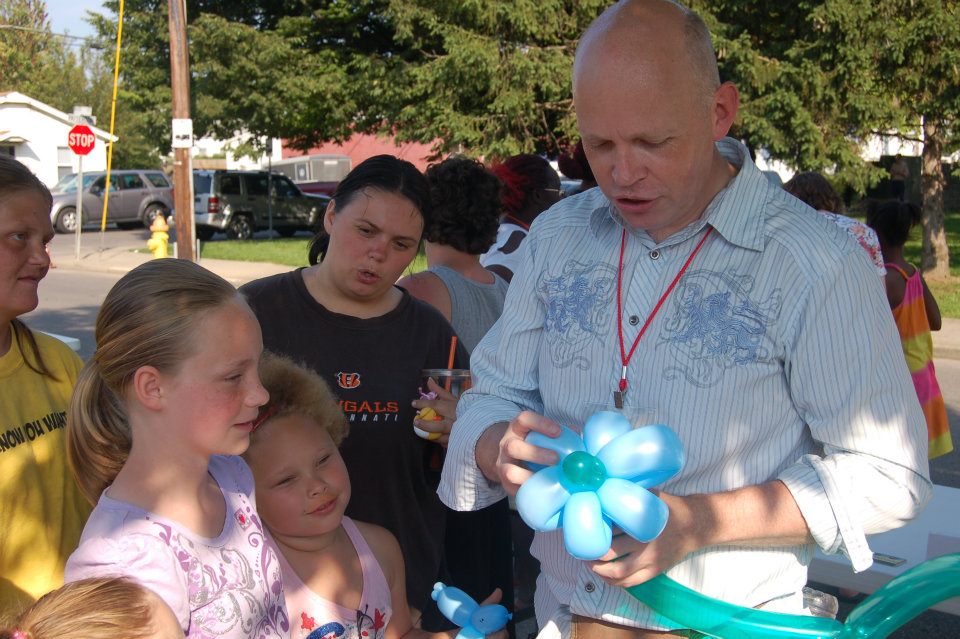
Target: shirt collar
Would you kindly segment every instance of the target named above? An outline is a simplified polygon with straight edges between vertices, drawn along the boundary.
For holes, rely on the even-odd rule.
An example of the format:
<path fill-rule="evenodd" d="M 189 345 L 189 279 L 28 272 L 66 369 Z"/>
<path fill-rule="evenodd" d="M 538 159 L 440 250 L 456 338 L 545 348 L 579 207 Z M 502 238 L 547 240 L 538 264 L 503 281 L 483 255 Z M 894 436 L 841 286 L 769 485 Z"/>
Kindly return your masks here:
<path fill-rule="evenodd" d="M 764 206 L 768 198 L 767 194 L 772 185 L 750 158 L 746 147 L 740 142 L 731 138 L 724 138 L 715 144 L 721 155 L 738 169 L 737 175 L 708 204 L 702 217 L 663 242 L 672 243 L 699 231 L 706 222 L 729 242 L 748 249 L 759 250 L 763 247 Z M 621 227 L 625 226 L 624 221 L 606 197 L 600 195 L 596 200 L 589 222 L 592 232 L 598 237 L 611 224 Z"/>

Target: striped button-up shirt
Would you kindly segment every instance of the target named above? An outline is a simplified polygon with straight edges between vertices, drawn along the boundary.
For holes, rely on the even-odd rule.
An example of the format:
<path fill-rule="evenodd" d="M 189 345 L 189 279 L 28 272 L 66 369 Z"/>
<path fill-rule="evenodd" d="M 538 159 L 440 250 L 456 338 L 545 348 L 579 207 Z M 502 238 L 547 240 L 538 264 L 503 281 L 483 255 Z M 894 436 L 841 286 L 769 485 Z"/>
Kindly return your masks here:
<path fill-rule="evenodd" d="M 740 143 L 726 138 L 717 145 L 739 174 L 715 197 L 699 220 L 657 244 L 645 231 L 628 228 L 623 268 L 623 335 L 627 350 L 658 300 L 709 226 L 715 229 L 646 332 L 630 362 L 625 412 L 639 422 L 662 422 L 675 430 L 686 448 L 687 466 L 661 489 L 677 495 L 726 491 L 779 479 L 790 489 L 818 546 L 828 553 L 845 552 L 856 571 L 868 568 L 873 558 L 864 536 L 901 526 L 920 512 L 931 494 L 924 420 L 909 377 L 882 284 L 864 252 L 842 229 L 772 184 L 757 169 Z M 623 221 L 597 188 L 560 202 L 536 221 L 522 248 L 522 260 L 508 292 L 503 315 L 471 355 L 474 387 L 461 398 L 439 490 L 442 501 L 459 510 L 478 509 L 502 498 L 502 488 L 485 480 L 474 460 L 475 443 L 486 428 L 530 409 L 577 430 L 598 409 L 611 408 L 621 371 L 617 310 L 617 276 Z M 795 611 L 814 546 L 710 547 L 693 553 L 667 572 L 670 577 L 709 596 L 739 604 Z M 604 584 L 586 565 L 565 553 L 561 531 L 537 534 L 533 549 L 552 599 L 576 613 L 626 625 L 660 629 L 668 625 L 621 589 Z"/>

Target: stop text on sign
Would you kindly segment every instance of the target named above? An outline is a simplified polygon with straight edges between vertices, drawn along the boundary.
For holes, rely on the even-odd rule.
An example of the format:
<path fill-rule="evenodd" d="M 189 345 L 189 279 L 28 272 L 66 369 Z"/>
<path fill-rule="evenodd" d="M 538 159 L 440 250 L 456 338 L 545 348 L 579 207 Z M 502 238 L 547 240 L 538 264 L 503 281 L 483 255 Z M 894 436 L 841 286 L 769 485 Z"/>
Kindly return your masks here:
<path fill-rule="evenodd" d="M 73 152 L 79 155 L 87 155 L 94 147 L 96 138 L 92 131 L 85 125 L 77 125 L 71 129 L 68 135 L 68 146 Z"/>

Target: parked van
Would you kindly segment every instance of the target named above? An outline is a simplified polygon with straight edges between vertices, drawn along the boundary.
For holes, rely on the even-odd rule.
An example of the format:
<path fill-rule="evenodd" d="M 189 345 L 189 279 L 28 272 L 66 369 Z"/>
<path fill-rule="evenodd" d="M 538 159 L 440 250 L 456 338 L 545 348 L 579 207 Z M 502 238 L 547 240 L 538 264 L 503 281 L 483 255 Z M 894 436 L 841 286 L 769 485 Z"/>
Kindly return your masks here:
<path fill-rule="evenodd" d="M 211 239 L 216 232 L 224 232 L 232 239 L 250 239 L 255 231 L 273 229 L 286 238 L 300 230 L 315 230 L 322 219 L 329 197 L 305 194 L 286 176 L 260 171 L 199 170 L 193 172 L 195 224 L 197 237 L 205 241 Z"/>
<path fill-rule="evenodd" d="M 112 222 L 122 229 L 132 228 L 142 224 L 148 228 L 158 214 L 167 216 L 173 207 L 171 183 L 163 172 L 151 170 L 112 170 L 107 211 L 107 222 Z M 78 174 L 70 174 L 63 177 L 51 190 L 53 197 L 50 219 L 57 231 L 63 233 L 75 233 L 77 220 L 76 205 Z M 82 188 L 82 220 L 84 224 L 101 221 L 106 188 L 106 172 L 84 172 Z"/>

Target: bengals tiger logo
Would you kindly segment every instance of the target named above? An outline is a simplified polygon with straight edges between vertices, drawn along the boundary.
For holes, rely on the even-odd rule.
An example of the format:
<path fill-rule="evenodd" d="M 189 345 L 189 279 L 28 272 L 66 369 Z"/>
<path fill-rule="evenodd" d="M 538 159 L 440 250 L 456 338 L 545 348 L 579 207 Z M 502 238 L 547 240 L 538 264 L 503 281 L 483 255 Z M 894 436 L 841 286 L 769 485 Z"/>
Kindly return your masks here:
<path fill-rule="evenodd" d="M 338 385 L 342 388 L 348 390 L 358 388 L 360 385 L 360 373 L 350 373 L 338 372 L 336 376 Z"/>

